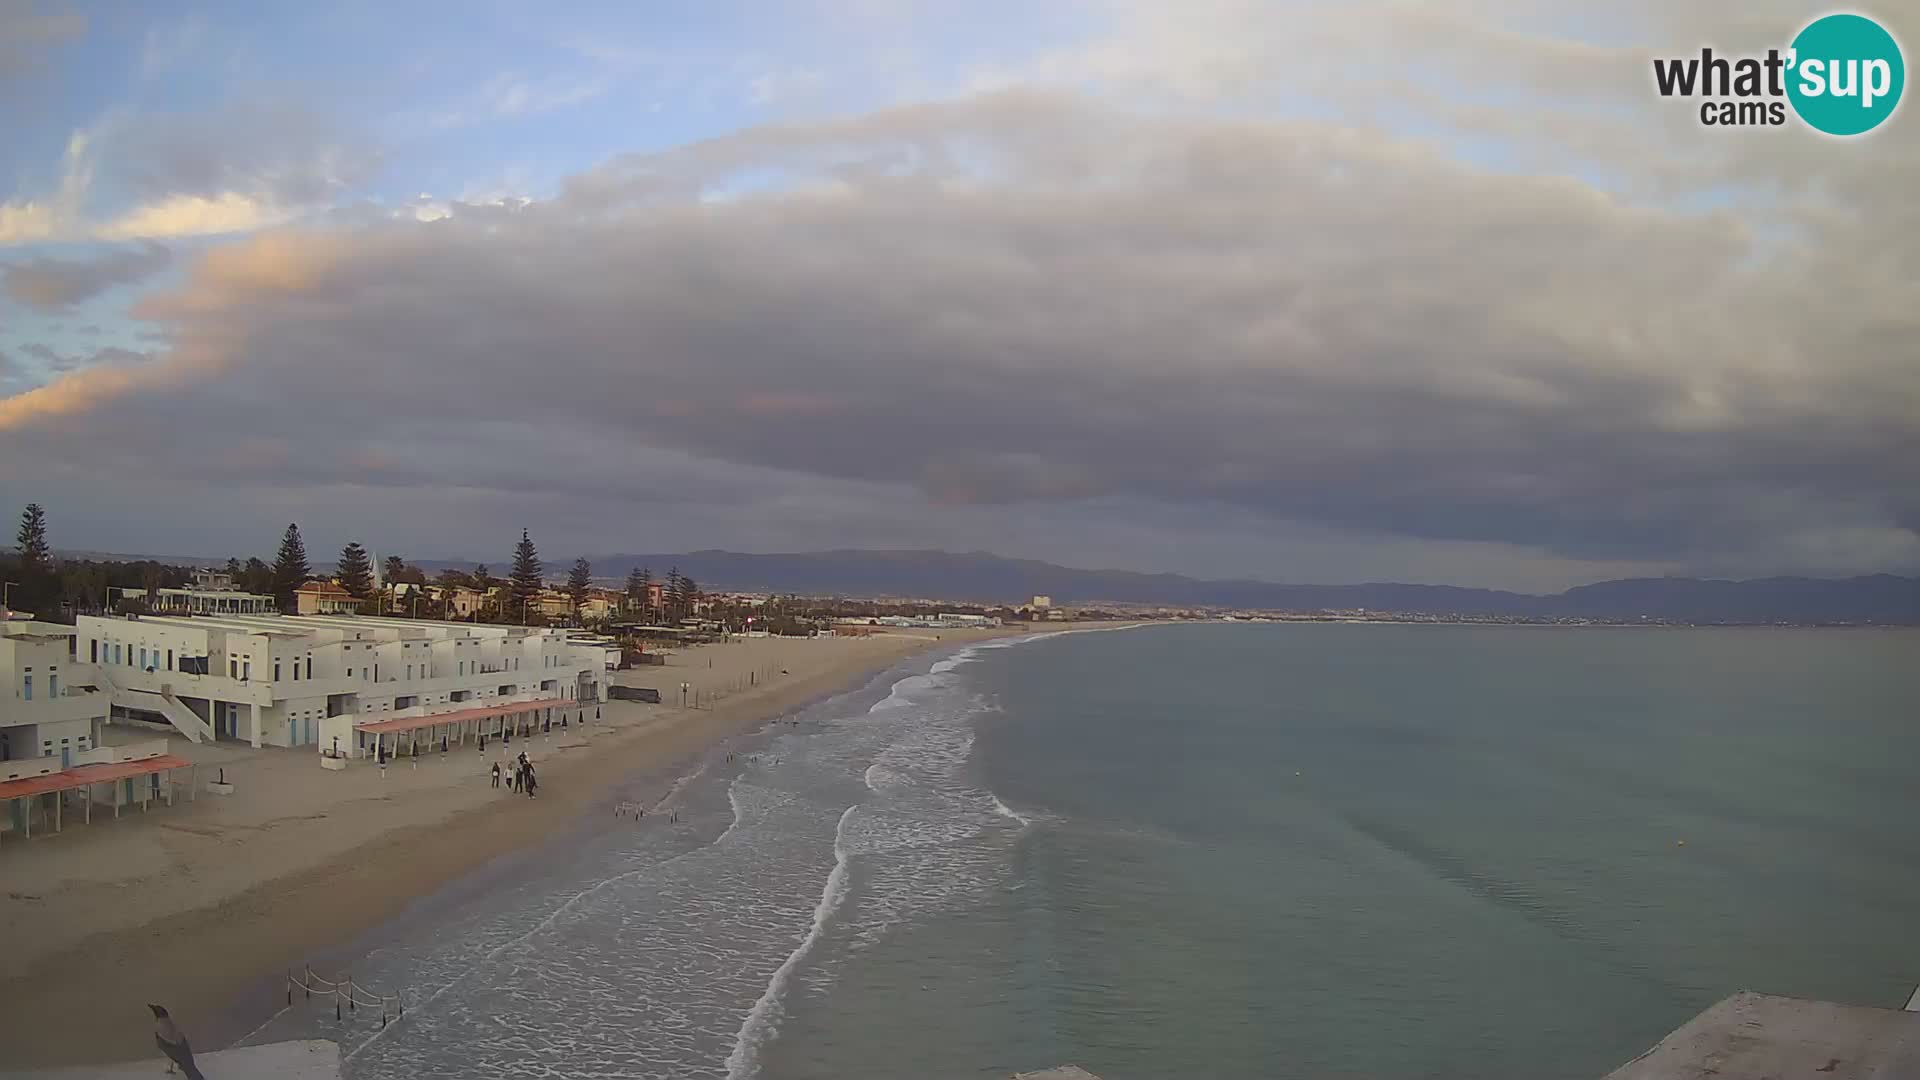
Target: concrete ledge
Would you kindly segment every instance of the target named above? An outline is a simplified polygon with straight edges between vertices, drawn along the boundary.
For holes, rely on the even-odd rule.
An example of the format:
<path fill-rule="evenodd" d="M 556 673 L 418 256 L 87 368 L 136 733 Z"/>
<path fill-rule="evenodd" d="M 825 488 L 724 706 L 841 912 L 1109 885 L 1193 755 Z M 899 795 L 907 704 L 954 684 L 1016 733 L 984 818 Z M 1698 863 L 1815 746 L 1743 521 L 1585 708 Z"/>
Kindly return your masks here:
<path fill-rule="evenodd" d="M 338 1045 L 330 1041 L 312 1040 L 261 1045 L 194 1055 L 196 1063 L 209 1078 L 273 1078 L 277 1080 L 341 1080 L 344 1076 Z M 75 1067 L 41 1071 L 0 1073 L 0 1080 L 153 1080 L 164 1075 L 168 1063 L 156 1050 L 151 1060 L 108 1065 Z"/>
<path fill-rule="evenodd" d="M 1609 1074 L 1605 1080 L 1697 1080 L 1706 1076 L 1737 1080 L 1768 1078 L 1805 1078 L 1809 1080 L 1900 1080 L 1920 1077 L 1920 1013 L 1787 998 L 1742 991 L 1722 1001 L 1685 1024 L 1641 1056 Z"/>

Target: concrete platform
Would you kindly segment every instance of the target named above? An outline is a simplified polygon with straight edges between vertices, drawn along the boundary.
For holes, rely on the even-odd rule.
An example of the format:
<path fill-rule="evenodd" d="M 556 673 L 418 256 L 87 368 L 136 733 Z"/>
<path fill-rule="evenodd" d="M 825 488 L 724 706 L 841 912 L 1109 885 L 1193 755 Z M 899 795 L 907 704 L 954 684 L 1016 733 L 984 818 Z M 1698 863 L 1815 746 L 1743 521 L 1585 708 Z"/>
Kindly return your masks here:
<path fill-rule="evenodd" d="M 330 1041 L 314 1040 L 270 1044 L 206 1053 L 196 1053 L 194 1060 L 208 1080 L 250 1080 L 257 1077 L 278 1080 L 340 1080 L 344 1077 L 338 1045 Z M 163 1077 L 169 1063 L 156 1051 L 150 1060 L 107 1065 L 64 1068 L 41 1071 L 0 1073 L 0 1080 L 153 1080 Z"/>
<path fill-rule="evenodd" d="M 1644 1054 L 1607 1075 L 1608 1080 L 1920 1080 L 1920 1013 L 1831 1003 L 1742 992 L 1729 997 L 1694 1018 Z"/>

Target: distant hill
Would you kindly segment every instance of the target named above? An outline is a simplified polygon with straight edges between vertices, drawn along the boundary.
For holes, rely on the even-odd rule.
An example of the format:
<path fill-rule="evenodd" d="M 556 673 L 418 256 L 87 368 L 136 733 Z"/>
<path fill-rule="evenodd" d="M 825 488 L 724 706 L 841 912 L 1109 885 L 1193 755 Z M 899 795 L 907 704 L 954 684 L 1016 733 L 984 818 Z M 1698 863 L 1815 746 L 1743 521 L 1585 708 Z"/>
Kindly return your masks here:
<path fill-rule="evenodd" d="M 1439 615 L 1588 618 L 1614 620 L 1656 619 L 1732 623 L 1872 623 L 1920 626 L 1920 578 L 1882 574 L 1841 579 L 1782 577 L 1736 581 L 1683 578 L 1645 578 L 1600 582 L 1545 596 L 1497 590 L 1413 584 L 1290 585 L 1252 580 L 1205 580 L 1174 574 L 1081 569 L 981 552 L 958 553 L 930 550 L 845 550 L 753 555 L 719 550 L 652 554 L 616 554 L 591 557 L 597 579 L 622 579 L 634 565 L 650 567 L 658 578 L 675 566 L 708 589 L 888 598 L 922 598 L 986 604 L 1020 604 L 1041 593 L 1062 604 L 1087 605 L 1102 602 L 1300 611 L 1365 609 Z M 63 556 L 124 560 L 150 558 L 176 565 L 223 565 L 225 560 L 64 551 Z M 423 570 L 472 569 L 466 561 L 416 560 Z M 557 579 L 573 558 L 548 560 L 549 575 Z M 491 567 L 497 577 L 507 571 L 504 559 Z"/>
<path fill-rule="evenodd" d="M 1042 593 L 1065 605 L 1109 602 L 1308 611 L 1361 609 L 1451 615 L 1633 619 L 1642 617 L 1707 622 L 1866 622 L 1920 625 L 1920 578 L 1879 575 L 1842 579 L 1776 578 L 1738 581 L 1667 578 L 1609 581 L 1543 596 L 1496 590 L 1412 584 L 1290 585 L 1250 580 L 1202 580 L 1181 575 L 1080 569 L 980 552 L 838 550 L 806 553 L 754 554 L 707 550 L 678 553 L 591 556 L 597 578 L 620 578 L 636 565 L 649 567 L 658 578 L 674 566 L 707 588 L 821 595 L 938 599 L 1014 605 Z M 421 563 L 434 570 L 465 563 Z"/>

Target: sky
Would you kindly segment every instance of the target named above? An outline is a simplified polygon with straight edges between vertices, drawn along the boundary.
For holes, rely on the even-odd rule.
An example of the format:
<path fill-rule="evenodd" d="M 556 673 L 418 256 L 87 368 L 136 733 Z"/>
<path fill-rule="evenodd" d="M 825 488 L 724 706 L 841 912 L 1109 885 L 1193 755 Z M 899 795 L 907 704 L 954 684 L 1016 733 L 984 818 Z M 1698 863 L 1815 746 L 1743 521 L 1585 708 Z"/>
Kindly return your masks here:
<path fill-rule="evenodd" d="M 1729 5 L 1537 0 L 758 2 L 166 5 L 0 0 L 0 508 L 44 504 L 56 547 L 202 556 L 270 556 L 288 520 L 323 554 L 356 540 L 386 554 L 502 563 L 524 527 L 551 558 L 686 549 L 948 548 L 1108 567 L 1295 582 L 1416 581 L 1547 591 L 1624 576 L 1920 573 L 1920 123 L 1910 102 L 1871 135 L 1835 140 L 1801 126 L 1716 130 L 1652 89 L 1652 57 L 1779 48 L 1824 7 L 1774 0 Z M 1920 43 L 1920 10 L 1858 8 Z"/>

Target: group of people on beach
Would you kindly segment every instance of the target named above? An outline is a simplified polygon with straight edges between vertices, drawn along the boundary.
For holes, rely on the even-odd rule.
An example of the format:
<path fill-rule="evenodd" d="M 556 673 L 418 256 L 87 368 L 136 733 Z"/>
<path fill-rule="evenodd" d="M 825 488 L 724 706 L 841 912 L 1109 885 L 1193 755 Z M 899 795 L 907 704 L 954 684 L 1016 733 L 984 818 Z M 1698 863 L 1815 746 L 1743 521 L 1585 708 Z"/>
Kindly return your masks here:
<path fill-rule="evenodd" d="M 531 762 L 523 750 L 514 760 L 511 775 L 507 782 L 510 793 L 525 793 L 530 798 L 535 796 L 538 784 L 537 774 Z M 503 771 L 499 762 L 495 762 L 491 768 L 491 782 L 493 787 L 501 787 L 503 782 Z"/>

